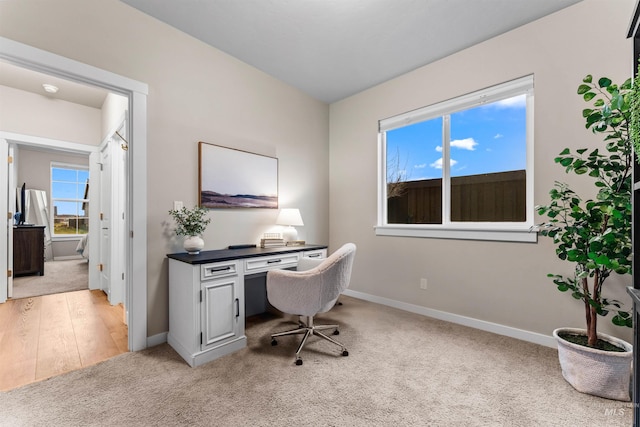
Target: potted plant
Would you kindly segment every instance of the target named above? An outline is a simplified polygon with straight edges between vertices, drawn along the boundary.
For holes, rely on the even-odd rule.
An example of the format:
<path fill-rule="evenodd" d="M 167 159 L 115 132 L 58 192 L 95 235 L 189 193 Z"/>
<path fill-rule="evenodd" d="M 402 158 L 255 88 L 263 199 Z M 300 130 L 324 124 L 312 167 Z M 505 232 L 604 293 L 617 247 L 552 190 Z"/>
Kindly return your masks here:
<path fill-rule="evenodd" d="M 208 211 L 207 209 L 199 206 L 195 206 L 191 209 L 183 208 L 169 210 L 169 214 L 172 216 L 176 223 L 176 227 L 175 231 L 178 236 L 186 236 L 184 243 L 185 250 L 190 254 L 197 254 L 204 248 L 204 242 L 201 236 L 212 219 L 209 218 L 205 219 L 204 217 Z"/>
<path fill-rule="evenodd" d="M 572 264 L 573 270 L 570 275 L 548 274 L 560 292 L 570 292 L 571 297 L 582 301 L 585 310 L 586 330 L 564 328 L 553 332 L 558 341 L 558 350 L 563 376 L 578 391 L 618 400 L 629 400 L 629 386 L 632 355 L 631 345 L 619 339 L 597 332 L 598 317 L 612 313 L 612 323 L 624 327 L 632 327 L 631 310 L 623 310 L 621 302 L 604 296 L 606 280 L 612 275 L 631 275 L 632 253 L 631 231 L 632 209 L 631 203 L 633 151 L 630 135 L 631 95 L 631 79 L 618 86 L 604 76 L 597 81 L 588 74 L 578 88 L 578 93 L 591 106 L 584 109 L 585 127 L 602 136 L 605 143 L 602 147 L 577 149 L 574 153 L 566 147 L 554 160 L 569 172 L 593 181 L 592 198 L 583 199 L 565 183 L 556 182 L 550 193 L 550 204 L 536 207 L 538 215 L 546 215 L 546 221 L 538 226 L 539 234 L 552 238 L 559 258 Z"/>

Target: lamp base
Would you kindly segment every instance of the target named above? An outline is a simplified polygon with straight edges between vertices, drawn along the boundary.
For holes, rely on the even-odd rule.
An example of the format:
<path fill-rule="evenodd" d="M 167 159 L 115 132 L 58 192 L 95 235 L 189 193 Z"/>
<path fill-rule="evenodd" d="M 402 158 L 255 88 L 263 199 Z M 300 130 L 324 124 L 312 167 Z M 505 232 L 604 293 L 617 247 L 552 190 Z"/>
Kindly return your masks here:
<path fill-rule="evenodd" d="M 298 240 L 298 233 L 296 229 L 292 226 L 287 226 L 289 227 L 285 227 L 282 231 L 282 235 L 285 242 L 291 241 Z"/>

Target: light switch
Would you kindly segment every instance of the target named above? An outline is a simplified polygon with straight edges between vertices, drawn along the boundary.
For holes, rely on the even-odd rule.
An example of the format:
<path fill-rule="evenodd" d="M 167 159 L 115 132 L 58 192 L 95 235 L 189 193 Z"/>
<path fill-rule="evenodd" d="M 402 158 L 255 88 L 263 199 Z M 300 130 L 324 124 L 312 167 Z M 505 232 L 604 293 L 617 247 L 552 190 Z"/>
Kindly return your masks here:
<path fill-rule="evenodd" d="M 173 208 L 174 210 L 178 210 L 182 209 L 184 205 L 182 201 L 174 201 L 173 204 Z"/>

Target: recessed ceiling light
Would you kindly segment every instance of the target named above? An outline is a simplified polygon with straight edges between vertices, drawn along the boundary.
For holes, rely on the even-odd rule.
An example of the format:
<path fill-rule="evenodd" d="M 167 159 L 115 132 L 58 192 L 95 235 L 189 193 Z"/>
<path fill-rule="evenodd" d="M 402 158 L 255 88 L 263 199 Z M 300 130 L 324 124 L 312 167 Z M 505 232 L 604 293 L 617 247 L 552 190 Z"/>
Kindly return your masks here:
<path fill-rule="evenodd" d="M 49 93 L 57 93 L 59 89 L 59 88 L 53 85 L 49 84 L 44 84 L 42 85 L 45 91 Z"/>

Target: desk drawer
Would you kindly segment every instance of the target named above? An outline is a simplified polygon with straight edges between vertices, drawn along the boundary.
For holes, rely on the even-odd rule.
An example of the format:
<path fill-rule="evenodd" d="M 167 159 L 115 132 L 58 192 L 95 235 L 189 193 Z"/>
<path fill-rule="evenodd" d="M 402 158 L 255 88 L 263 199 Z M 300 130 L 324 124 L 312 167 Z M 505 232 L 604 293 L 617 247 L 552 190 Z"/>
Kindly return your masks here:
<path fill-rule="evenodd" d="M 306 251 L 302 253 L 301 257 L 306 258 L 319 259 L 323 259 L 327 257 L 327 250 L 325 249 L 318 249 L 316 250 Z"/>
<path fill-rule="evenodd" d="M 266 271 L 272 269 L 277 269 L 288 268 L 297 266 L 299 255 L 298 253 L 293 253 L 291 254 L 286 254 L 264 257 L 248 259 L 245 262 L 245 272 L 249 274 L 262 271 Z"/>
<path fill-rule="evenodd" d="M 221 262 L 223 263 L 203 264 L 201 267 L 201 280 L 207 280 L 219 277 L 229 276 L 238 274 L 238 266 L 237 262 Z"/>

